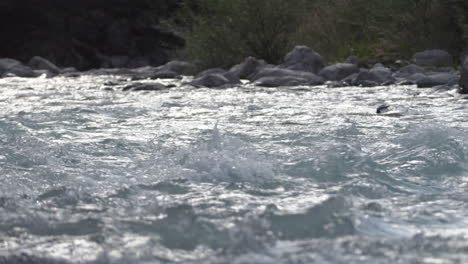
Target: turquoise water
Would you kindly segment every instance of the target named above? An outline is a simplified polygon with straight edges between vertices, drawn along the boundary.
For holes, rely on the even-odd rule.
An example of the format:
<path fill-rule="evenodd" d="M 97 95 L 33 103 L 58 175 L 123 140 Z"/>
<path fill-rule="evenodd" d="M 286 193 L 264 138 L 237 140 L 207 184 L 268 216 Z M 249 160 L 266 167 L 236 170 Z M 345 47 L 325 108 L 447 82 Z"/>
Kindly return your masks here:
<path fill-rule="evenodd" d="M 263 88 L 246 85 L 223 90 L 190 88 L 181 81 L 165 81 L 177 87 L 159 92 L 121 92 L 127 82 L 118 76 L 83 76 L 76 78 L 31 79 L 9 78 L 0 80 L 0 263 L 466 263 L 468 259 L 468 165 L 468 102 L 453 91 L 438 91 L 410 86 L 328 88 L 318 87 Z M 375 109 L 384 103 L 392 105 L 392 112 L 377 116 Z"/>

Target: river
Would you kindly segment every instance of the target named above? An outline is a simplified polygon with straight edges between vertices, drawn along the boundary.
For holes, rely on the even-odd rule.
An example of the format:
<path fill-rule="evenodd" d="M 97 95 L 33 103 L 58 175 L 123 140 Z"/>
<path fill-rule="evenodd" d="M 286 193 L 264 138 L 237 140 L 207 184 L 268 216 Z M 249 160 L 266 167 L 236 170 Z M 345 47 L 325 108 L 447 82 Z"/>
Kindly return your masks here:
<path fill-rule="evenodd" d="M 18 78 L 0 79 L 0 263 L 310 263 L 468 263 L 468 102 L 454 91 L 438 91 L 407 86 L 328 88 L 324 86 L 312 87 L 262 88 L 247 84 L 227 89 L 195 89 L 178 80 L 167 80 L 165 84 L 174 84 L 175 88 L 154 92 L 124 92 L 120 90 L 126 82 L 121 76 L 83 76 L 75 78 L 65 77 L 28 79 Z M 376 114 L 377 106 L 389 104 L 393 110 L 384 114 Z"/>

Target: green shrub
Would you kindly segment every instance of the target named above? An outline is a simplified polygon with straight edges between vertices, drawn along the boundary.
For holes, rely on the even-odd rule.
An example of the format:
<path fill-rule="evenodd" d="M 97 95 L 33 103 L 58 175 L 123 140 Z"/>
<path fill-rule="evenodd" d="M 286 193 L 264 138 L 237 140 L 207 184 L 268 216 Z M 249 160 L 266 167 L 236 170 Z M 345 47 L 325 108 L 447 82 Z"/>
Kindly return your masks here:
<path fill-rule="evenodd" d="M 192 20 L 185 25 L 190 24 L 191 33 L 187 41 L 186 56 L 199 64 L 200 68 L 217 67 L 227 67 L 240 62 L 247 56 L 253 56 L 264 59 L 272 64 L 280 61 L 291 46 L 291 36 L 299 24 L 303 10 L 305 0 L 200 0 L 198 4 L 196 14 L 188 12 L 183 13 Z"/>

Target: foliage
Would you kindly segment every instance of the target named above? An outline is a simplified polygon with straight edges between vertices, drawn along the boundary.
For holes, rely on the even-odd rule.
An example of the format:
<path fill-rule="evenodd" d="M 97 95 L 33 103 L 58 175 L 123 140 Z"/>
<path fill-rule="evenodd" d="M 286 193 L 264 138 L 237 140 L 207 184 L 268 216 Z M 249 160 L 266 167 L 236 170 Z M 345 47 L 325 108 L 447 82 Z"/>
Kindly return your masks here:
<path fill-rule="evenodd" d="M 468 1 L 464 0 L 292 0 L 206 0 L 190 1 L 186 0 L 182 13 L 186 22 L 180 24 L 187 30 L 188 44 L 186 54 L 204 67 L 227 66 L 237 63 L 247 56 L 255 56 L 273 63 L 278 62 L 291 46 L 299 44 L 308 45 L 332 61 L 342 60 L 347 56 L 356 55 L 366 59 L 374 58 L 384 62 L 390 62 L 397 59 L 410 58 L 414 52 L 434 48 L 445 49 L 457 57 L 468 49 Z"/>
<path fill-rule="evenodd" d="M 186 55 L 204 68 L 218 66 L 229 66 L 239 62 L 248 55 L 262 58 L 271 63 L 278 63 L 291 46 L 291 34 L 299 24 L 305 0 L 199 0 L 197 4 L 185 4 L 191 8 L 187 13 L 187 8 L 183 9 L 186 20 L 182 24 L 189 25 L 191 30 L 187 42 Z"/>

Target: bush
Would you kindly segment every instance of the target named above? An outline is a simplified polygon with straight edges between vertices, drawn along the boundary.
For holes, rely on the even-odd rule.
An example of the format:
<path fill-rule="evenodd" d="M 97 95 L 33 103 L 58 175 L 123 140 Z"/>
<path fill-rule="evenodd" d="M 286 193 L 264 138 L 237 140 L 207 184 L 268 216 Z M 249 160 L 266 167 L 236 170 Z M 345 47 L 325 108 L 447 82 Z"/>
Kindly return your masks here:
<path fill-rule="evenodd" d="M 184 11 L 183 16 L 190 17 L 191 21 L 184 24 L 192 24 L 191 33 L 188 38 L 185 55 L 197 63 L 201 68 L 216 67 L 226 67 L 238 63 L 248 56 L 254 56 L 265 60 L 271 63 L 278 63 L 292 45 L 291 36 L 301 19 L 305 0 L 199 0 L 198 5 L 190 7 L 197 13 Z"/>
<path fill-rule="evenodd" d="M 416 1 L 400 0 L 387 1 L 377 0 L 206 0 L 191 1 L 186 0 L 184 17 L 187 34 L 187 49 L 185 55 L 198 62 L 201 67 L 230 66 L 240 61 L 247 56 L 253 56 L 264 59 L 271 63 L 277 63 L 292 46 L 301 44 L 309 46 L 326 57 L 330 61 L 339 61 L 351 55 L 356 55 L 365 59 L 373 58 L 382 62 L 392 62 L 398 59 L 410 58 L 414 52 L 426 49 L 444 49 L 457 56 L 468 48 L 468 0 L 420 0 Z"/>

